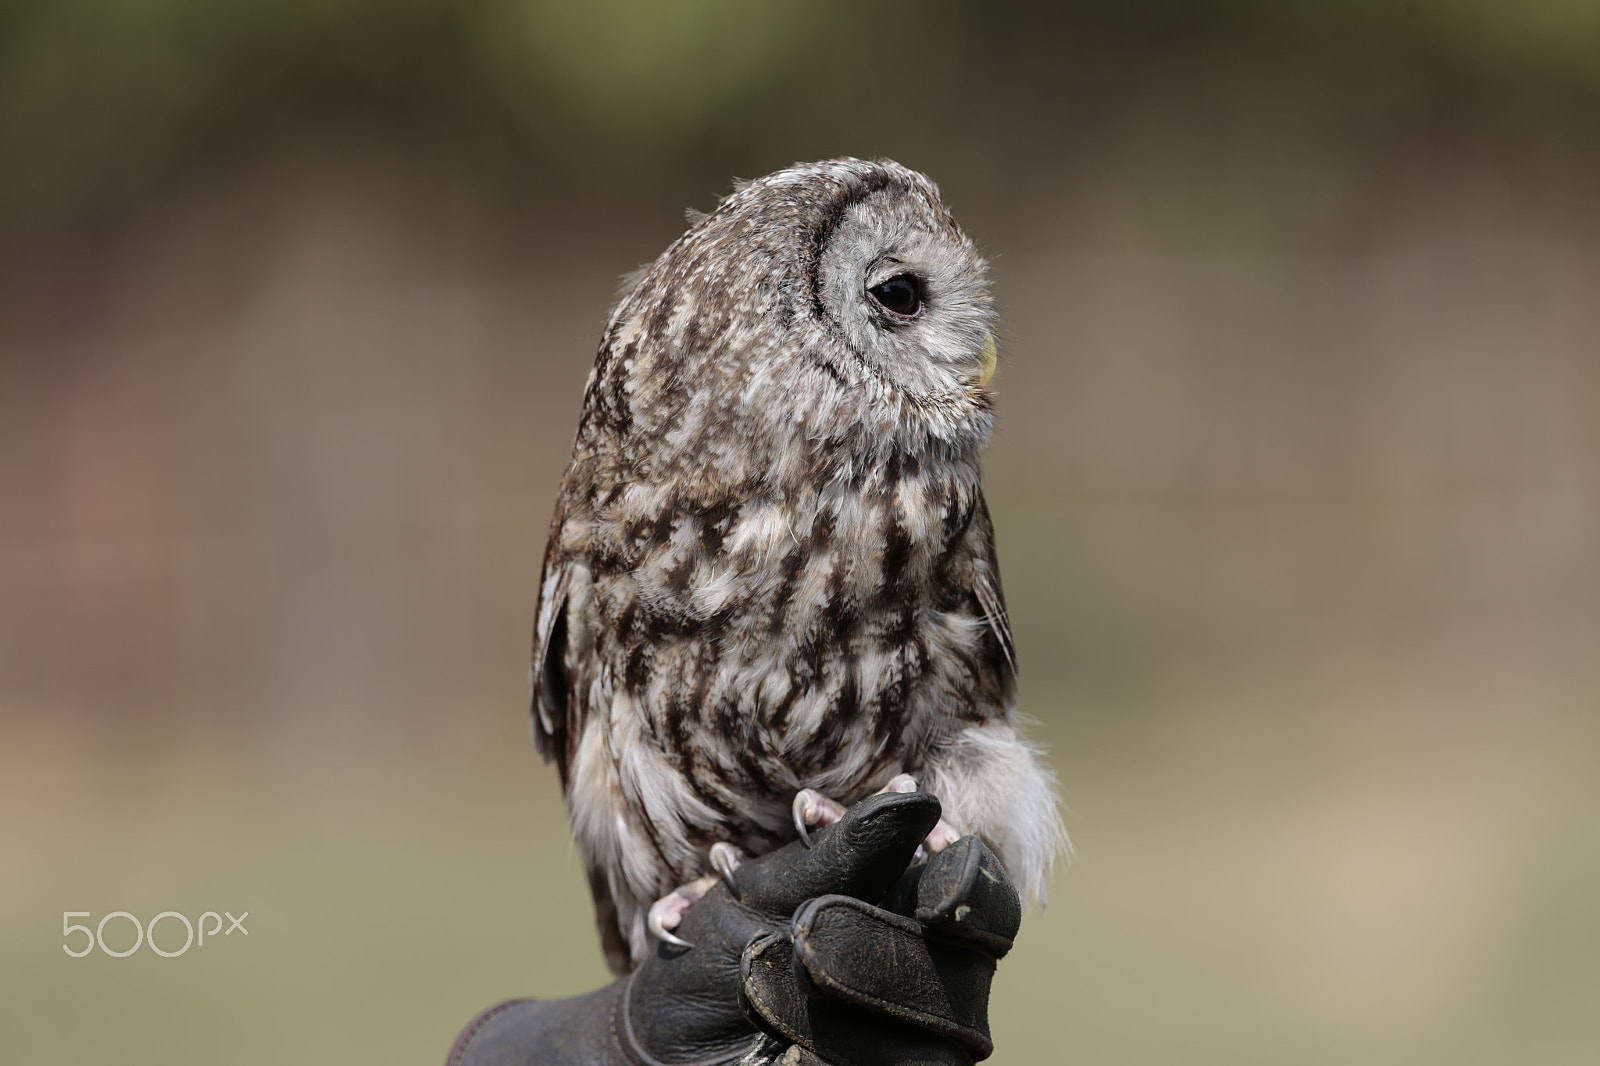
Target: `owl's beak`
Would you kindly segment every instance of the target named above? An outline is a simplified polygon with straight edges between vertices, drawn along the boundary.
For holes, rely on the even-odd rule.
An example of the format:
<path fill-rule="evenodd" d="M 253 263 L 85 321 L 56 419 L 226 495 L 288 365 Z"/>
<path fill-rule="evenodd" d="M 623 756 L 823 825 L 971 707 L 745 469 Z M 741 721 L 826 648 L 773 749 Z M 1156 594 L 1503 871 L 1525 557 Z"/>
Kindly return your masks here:
<path fill-rule="evenodd" d="M 993 377 L 997 366 L 997 352 L 996 343 L 993 335 L 989 333 L 986 337 L 985 345 L 982 354 L 982 371 L 978 380 L 980 385 L 986 389 Z"/>

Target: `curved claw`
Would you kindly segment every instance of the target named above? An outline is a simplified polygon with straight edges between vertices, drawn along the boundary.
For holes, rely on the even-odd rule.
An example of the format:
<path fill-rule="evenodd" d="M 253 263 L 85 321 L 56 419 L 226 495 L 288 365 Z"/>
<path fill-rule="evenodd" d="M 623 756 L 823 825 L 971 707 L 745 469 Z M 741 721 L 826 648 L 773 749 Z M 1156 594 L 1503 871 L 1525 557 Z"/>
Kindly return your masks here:
<path fill-rule="evenodd" d="M 941 818 L 917 849 L 913 859 L 913 864 L 923 863 L 961 838 L 961 834 L 950 823 Z M 910 793 L 919 791 L 921 786 L 914 776 L 901 772 L 880 789 L 880 793 Z"/>
<path fill-rule="evenodd" d="M 707 876 L 681 886 L 654 902 L 647 913 L 647 929 L 661 941 L 679 947 L 688 948 L 693 946 L 670 931 L 679 925 L 684 914 L 715 882 L 715 877 Z"/>
<path fill-rule="evenodd" d="M 807 848 L 811 848 L 811 841 L 808 829 L 808 822 L 815 819 L 815 808 L 807 795 L 810 790 L 802 789 L 796 793 L 791 806 L 794 825 L 801 843 Z"/>
<path fill-rule="evenodd" d="M 741 898 L 741 892 L 733 874 L 742 864 L 742 858 L 737 848 L 725 842 L 719 842 L 712 845 L 709 854 L 710 865 L 720 875 L 735 899 Z"/>
<path fill-rule="evenodd" d="M 814 789 L 802 788 L 796 794 L 791 808 L 797 834 L 804 845 L 809 848 L 811 843 L 809 828 L 832 825 L 843 817 L 845 808 L 832 799 Z"/>
<path fill-rule="evenodd" d="M 678 937 L 663 926 L 660 916 L 653 907 L 647 920 L 647 926 L 652 934 L 663 942 L 682 948 L 692 948 L 691 944 Z"/>

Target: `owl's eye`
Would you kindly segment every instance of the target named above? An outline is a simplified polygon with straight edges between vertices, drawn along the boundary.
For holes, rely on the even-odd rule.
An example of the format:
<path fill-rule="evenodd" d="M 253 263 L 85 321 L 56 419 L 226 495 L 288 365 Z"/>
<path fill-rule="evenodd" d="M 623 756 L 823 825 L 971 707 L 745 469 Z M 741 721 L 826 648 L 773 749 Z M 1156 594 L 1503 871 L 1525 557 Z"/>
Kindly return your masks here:
<path fill-rule="evenodd" d="M 899 274 L 867 290 L 869 294 L 880 307 L 894 315 L 907 318 L 916 316 L 923 309 L 920 280 L 914 274 Z"/>

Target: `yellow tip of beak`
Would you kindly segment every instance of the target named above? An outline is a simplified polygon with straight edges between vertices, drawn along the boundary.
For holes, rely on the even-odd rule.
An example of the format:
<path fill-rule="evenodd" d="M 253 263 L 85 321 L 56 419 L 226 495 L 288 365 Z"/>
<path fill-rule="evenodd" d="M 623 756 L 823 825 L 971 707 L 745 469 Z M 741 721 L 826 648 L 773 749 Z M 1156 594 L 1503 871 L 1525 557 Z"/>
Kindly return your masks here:
<path fill-rule="evenodd" d="M 997 350 L 995 341 L 992 334 L 986 337 L 986 342 L 982 353 L 983 367 L 979 380 L 980 385 L 984 387 L 988 386 L 994 375 L 997 365 Z"/>

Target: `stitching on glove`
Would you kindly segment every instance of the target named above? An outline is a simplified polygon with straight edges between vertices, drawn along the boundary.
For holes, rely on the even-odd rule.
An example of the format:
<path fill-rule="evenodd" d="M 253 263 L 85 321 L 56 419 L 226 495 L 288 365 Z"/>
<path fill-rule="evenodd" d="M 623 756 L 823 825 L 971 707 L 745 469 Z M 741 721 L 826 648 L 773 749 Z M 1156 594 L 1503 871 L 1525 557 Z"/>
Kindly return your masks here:
<path fill-rule="evenodd" d="M 841 1000 L 870 1007 L 891 1017 L 910 1021 L 928 1030 L 959 1041 L 983 1058 L 992 1053 L 993 1043 L 987 1033 L 956 1020 L 950 1013 L 938 1013 L 884 997 L 854 984 L 847 984 L 833 968 L 827 965 L 828 958 L 812 946 L 809 939 L 815 933 L 827 934 L 815 926 L 833 910 L 845 921 L 863 921 L 888 927 L 896 934 L 915 941 L 926 952 L 929 942 L 923 935 L 920 923 L 847 896 L 825 896 L 813 901 L 797 913 L 793 925 L 794 956 L 797 979 L 803 973 L 812 983 Z M 994 963 L 987 956 L 975 955 L 987 962 L 992 973 Z"/>
<path fill-rule="evenodd" d="M 514 1006 L 533 1001 L 529 998 L 523 997 L 508 1000 L 485 1010 L 466 1027 L 458 1037 L 446 1061 L 445 1066 L 461 1066 L 470 1043 L 493 1017 Z"/>

